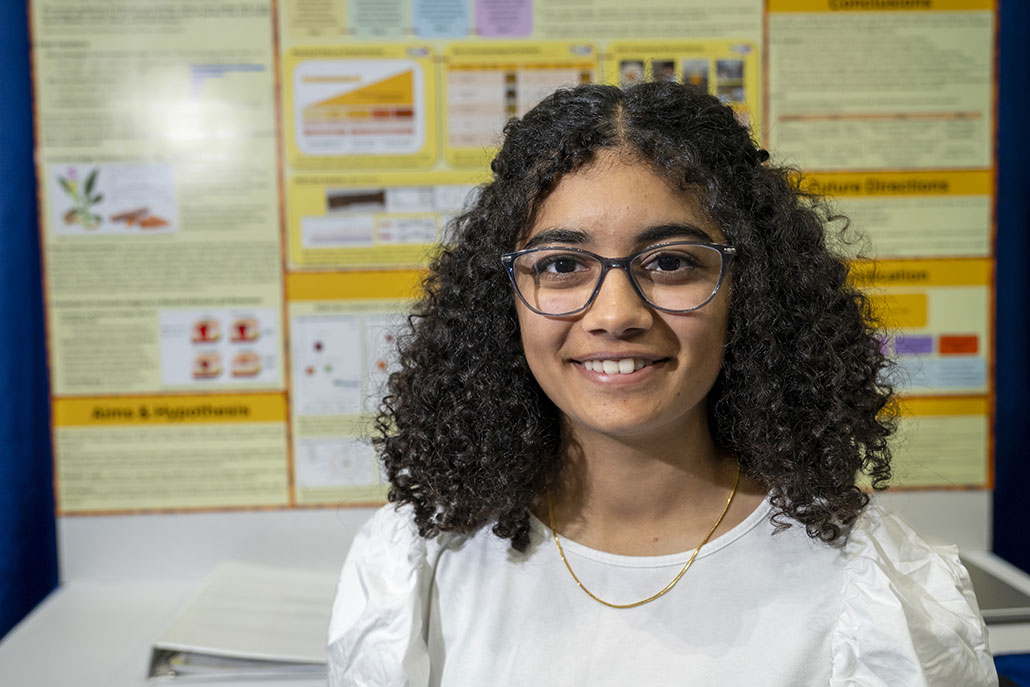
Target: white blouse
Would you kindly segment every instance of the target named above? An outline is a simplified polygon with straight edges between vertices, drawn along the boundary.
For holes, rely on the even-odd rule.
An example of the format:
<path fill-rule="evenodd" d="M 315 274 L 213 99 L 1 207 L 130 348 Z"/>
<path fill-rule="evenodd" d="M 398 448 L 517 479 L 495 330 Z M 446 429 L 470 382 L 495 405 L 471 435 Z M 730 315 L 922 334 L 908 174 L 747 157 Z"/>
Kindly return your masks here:
<path fill-rule="evenodd" d="M 544 687 L 665 686 L 776 687 L 822 685 L 860 687 L 977 687 L 998 685 L 985 630 L 968 577 L 953 547 L 931 547 L 897 517 L 874 505 L 861 514 L 845 544 L 833 546 L 811 540 L 798 525 L 776 535 L 770 522 L 771 506 L 766 500 L 745 521 L 704 546 L 689 571 L 669 593 L 649 604 L 630 609 L 608 609 L 585 595 L 566 571 L 547 527 L 533 518 L 530 547 L 522 554 L 485 528 L 473 536 L 446 534 L 427 541 L 419 537 L 407 509 L 387 506 L 377 512 L 356 537 L 342 571 L 329 631 L 330 684 L 334 687 Z M 605 600 L 620 604 L 648 597 L 671 581 L 692 552 L 660 556 L 620 556 L 599 551 L 562 539 L 568 561 L 587 588 Z"/>

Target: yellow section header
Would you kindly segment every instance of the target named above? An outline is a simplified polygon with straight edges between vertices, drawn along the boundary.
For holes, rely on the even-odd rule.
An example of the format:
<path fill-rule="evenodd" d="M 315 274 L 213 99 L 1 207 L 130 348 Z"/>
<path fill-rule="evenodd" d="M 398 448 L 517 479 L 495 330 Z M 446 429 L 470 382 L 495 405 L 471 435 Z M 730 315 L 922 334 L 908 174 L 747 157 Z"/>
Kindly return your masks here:
<path fill-rule="evenodd" d="M 310 174 L 299 173 L 289 179 L 289 185 L 301 188 L 317 188 L 320 193 L 327 186 L 341 186 L 367 188 L 374 187 L 445 185 L 476 185 L 489 181 L 492 175 L 488 169 L 469 170 L 396 171 L 354 172 L 341 172 Z"/>
<path fill-rule="evenodd" d="M 72 398 L 54 399 L 52 409 L 54 425 L 59 427 L 76 426 L 88 426 L 217 423 L 283 422 L 288 418 L 285 393 L 269 394 L 255 394 L 94 398 Z"/>
<path fill-rule="evenodd" d="M 887 295 L 870 295 L 870 302 L 874 314 L 881 323 L 891 329 L 919 328 L 926 327 L 928 322 L 929 300 L 926 293 L 899 293 Z"/>
<path fill-rule="evenodd" d="M 316 58 L 401 58 L 406 57 L 418 59 L 432 58 L 433 50 L 429 44 L 411 44 L 351 43 L 342 45 L 298 46 L 291 49 L 288 54 L 289 57 L 305 59 Z"/>
<path fill-rule="evenodd" d="M 852 12 L 875 11 L 905 11 L 936 10 L 940 11 L 973 10 L 995 10 L 997 0 L 768 0 L 768 12 Z"/>
<path fill-rule="evenodd" d="M 805 175 L 801 188 L 810 192 L 839 197 L 886 196 L 918 196 L 937 195 L 946 196 L 975 195 L 990 195 L 993 191 L 993 172 L 981 171 L 870 173 L 834 173 Z"/>
<path fill-rule="evenodd" d="M 403 271 L 371 271 L 328 273 L 293 273 L 286 276 L 287 301 L 351 300 L 356 299 L 406 299 L 417 298 L 421 289 L 421 281 L 426 273 L 422 271 L 405 270 Z"/>
<path fill-rule="evenodd" d="M 458 42 L 448 44 L 444 50 L 445 60 L 453 65 L 459 63 L 490 64 L 495 67 L 515 60 L 517 65 L 527 62 L 558 62 L 553 66 L 566 65 L 571 61 L 589 68 L 595 68 L 598 51 L 593 44 L 582 42 L 537 42 Z"/>
<path fill-rule="evenodd" d="M 899 413 L 901 417 L 926 416 L 982 416 L 989 413 L 988 397 L 921 397 L 919 398 L 901 398 L 898 402 Z"/>
<path fill-rule="evenodd" d="M 991 259 L 943 259 L 939 260 L 903 260 L 857 261 L 851 264 L 850 280 L 859 287 L 885 288 L 890 287 L 987 286 L 991 281 L 992 268 Z"/>

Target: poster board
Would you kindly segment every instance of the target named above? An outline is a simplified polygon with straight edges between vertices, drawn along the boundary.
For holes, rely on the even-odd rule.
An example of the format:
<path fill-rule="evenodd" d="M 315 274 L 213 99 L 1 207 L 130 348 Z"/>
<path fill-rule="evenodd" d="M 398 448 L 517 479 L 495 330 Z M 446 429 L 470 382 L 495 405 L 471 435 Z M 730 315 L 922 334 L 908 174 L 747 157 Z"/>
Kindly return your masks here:
<path fill-rule="evenodd" d="M 53 0 L 31 3 L 37 151 L 58 510 L 66 515 L 371 505 L 385 493 L 366 434 L 372 400 L 391 368 L 390 343 L 444 225 L 487 174 L 485 164 L 507 117 L 521 115 L 555 85 L 667 78 L 695 83 L 729 103 L 779 161 L 797 165 L 869 236 L 878 263 L 854 270 L 892 327 L 888 348 L 902 361 L 903 424 L 897 445 L 897 485 L 902 488 L 988 488 L 991 484 L 995 5 L 992 0 L 772 0 L 611 2 L 396 0 L 158 0 L 148 3 Z"/>

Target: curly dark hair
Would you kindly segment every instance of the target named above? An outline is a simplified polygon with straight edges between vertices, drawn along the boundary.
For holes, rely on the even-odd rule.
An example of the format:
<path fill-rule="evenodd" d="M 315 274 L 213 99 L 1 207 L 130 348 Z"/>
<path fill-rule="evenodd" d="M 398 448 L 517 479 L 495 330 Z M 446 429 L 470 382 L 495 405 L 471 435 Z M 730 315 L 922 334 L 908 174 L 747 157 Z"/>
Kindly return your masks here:
<path fill-rule="evenodd" d="M 472 206 L 454 220 L 423 284 L 424 294 L 408 319 L 410 329 L 400 340 L 399 370 L 391 375 L 372 438 L 390 480 L 389 501 L 411 505 L 420 534 L 429 538 L 442 531 L 470 533 L 492 523 L 492 532 L 521 551 L 528 543 L 530 510 L 563 469 L 561 413 L 539 388 L 524 358 L 513 295 L 499 255 L 514 250 L 533 224 L 535 213 L 564 176 L 582 168 L 606 148 L 627 151 L 683 192 L 699 192 L 703 209 L 737 249 L 723 367 L 708 397 L 709 420 L 715 443 L 736 457 L 743 472 L 768 490 L 780 529 L 799 522 L 811 538 L 838 541 L 870 499 L 855 483 L 862 471 L 875 489 L 884 488 L 891 474 L 888 440 L 896 425 L 892 391 L 884 373 L 889 365 L 866 298 L 848 283 L 848 263 L 827 249 L 827 233 L 839 218 L 823 200 L 801 190 L 801 173 L 769 164 L 733 111 L 708 94 L 673 83 L 643 83 L 624 90 L 613 86 L 587 85 L 556 91 L 524 116 L 506 124 L 504 144 L 492 163 L 493 180 L 480 188 Z"/>

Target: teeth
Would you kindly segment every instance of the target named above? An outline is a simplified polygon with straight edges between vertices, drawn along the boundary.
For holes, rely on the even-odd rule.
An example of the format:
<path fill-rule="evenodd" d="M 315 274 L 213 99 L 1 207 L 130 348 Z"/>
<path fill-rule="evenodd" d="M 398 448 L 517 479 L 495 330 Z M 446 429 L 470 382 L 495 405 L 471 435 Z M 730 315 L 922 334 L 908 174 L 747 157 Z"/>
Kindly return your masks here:
<path fill-rule="evenodd" d="M 625 374 L 629 374 L 652 364 L 651 362 L 643 359 L 635 358 L 623 358 L 625 359 L 589 360 L 583 362 L 584 366 L 590 370 L 608 375 Z"/>

